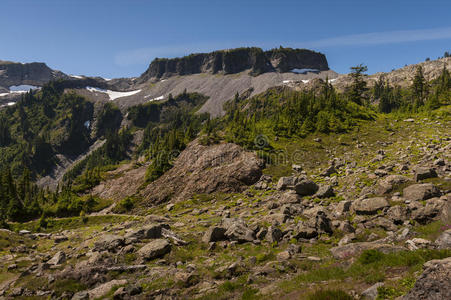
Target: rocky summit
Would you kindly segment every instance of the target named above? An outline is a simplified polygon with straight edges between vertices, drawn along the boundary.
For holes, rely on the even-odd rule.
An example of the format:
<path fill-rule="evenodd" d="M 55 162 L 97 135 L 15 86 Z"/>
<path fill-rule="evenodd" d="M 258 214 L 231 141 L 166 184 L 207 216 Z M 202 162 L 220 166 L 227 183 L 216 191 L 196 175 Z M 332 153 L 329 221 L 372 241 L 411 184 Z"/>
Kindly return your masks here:
<path fill-rule="evenodd" d="M 310 50 L 282 48 L 265 51 L 259 48 L 239 48 L 172 59 L 155 59 L 141 77 L 108 80 L 98 77 L 71 76 L 50 70 L 45 65 L 0 63 L 0 84 L 5 86 L 4 94 L 11 94 L 10 85 L 36 85 L 36 89 L 21 92 L 16 102 L 3 104 L 0 112 L 0 299 L 373 299 L 449 299 L 451 295 L 451 95 L 450 58 L 446 57 L 383 74 L 367 76 L 363 66 L 355 66 L 351 74 L 339 75 L 330 70 L 325 55 Z"/>

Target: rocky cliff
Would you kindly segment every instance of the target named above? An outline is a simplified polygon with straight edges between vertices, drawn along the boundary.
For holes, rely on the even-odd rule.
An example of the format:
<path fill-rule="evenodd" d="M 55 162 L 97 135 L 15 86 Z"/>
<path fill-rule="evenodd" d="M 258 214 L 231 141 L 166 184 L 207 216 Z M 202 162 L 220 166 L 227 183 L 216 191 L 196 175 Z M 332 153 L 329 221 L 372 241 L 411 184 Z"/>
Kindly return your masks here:
<path fill-rule="evenodd" d="M 34 63 L 25 63 L 25 64 L 6 61 L 0 61 L 0 87 L 6 87 L 22 85 L 28 85 L 41 86 L 50 81 L 56 79 L 67 78 L 68 76 L 61 72 L 53 70 L 44 63 L 32 62 Z"/>
<path fill-rule="evenodd" d="M 234 74 L 249 70 L 252 75 L 259 75 L 266 72 L 287 72 L 294 69 L 316 69 L 320 71 L 329 70 L 327 60 L 324 54 L 304 49 L 281 48 L 265 51 L 260 48 L 252 47 L 254 48 L 241 48 L 216 51 L 209 53 L 192 54 L 181 58 L 168 59 L 156 58 L 150 65 L 147 71 L 141 75 L 139 81 L 144 82 L 153 78 L 163 78 L 178 75 L 186 75 L 202 73 L 219 74 Z"/>

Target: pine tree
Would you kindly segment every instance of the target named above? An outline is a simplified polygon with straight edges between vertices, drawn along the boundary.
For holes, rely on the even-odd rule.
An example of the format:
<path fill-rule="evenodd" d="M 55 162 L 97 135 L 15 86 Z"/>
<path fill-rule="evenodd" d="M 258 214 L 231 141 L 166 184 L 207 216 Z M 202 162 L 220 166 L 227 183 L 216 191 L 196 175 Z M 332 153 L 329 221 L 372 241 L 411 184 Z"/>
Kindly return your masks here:
<path fill-rule="evenodd" d="M 350 75 L 352 79 L 352 83 L 349 90 L 349 99 L 354 102 L 360 105 L 364 104 L 365 97 L 364 93 L 368 90 L 366 82 L 363 77 L 364 77 L 364 74 L 362 74 L 368 70 L 367 66 L 360 64 L 360 65 L 353 67 L 351 67 L 351 71 Z"/>
<path fill-rule="evenodd" d="M 423 70 L 421 66 L 417 66 L 416 73 L 413 80 L 412 88 L 414 99 L 414 105 L 417 109 L 420 106 L 424 105 L 424 101 L 427 96 L 428 92 L 428 86 L 423 74 Z"/>

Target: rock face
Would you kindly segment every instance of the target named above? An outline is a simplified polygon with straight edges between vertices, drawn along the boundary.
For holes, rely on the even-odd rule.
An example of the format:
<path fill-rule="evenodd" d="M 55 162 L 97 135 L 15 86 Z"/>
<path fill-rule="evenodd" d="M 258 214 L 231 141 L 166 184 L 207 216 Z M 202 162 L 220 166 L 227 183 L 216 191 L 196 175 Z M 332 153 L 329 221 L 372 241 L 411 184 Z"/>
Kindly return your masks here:
<path fill-rule="evenodd" d="M 0 61 L 0 87 L 6 87 L 22 85 L 28 85 L 41 86 L 48 82 L 52 80 L 61 79 L 67 78 L 68 76 L 61 72 L 52 70 L 44 63 L 36 63 L 38 62 L 24 64 L 4 61 Z"/>
<path fill-rule="evenodd" d="M 167 59 L 162 59 L 158 58 L 153 61 L 146 72 L 141 75 L 138 82 L 144 82 L 152 78 L 163 78 L 178 75 L 186 75 L 202 73 L 219 74 L 233 74 L 242 72 L 249 69 L 252 75 L 258 75 L 267 72 L 287 72 L 296 69 L 314 69 L 320 71 L 329 70 L 326 58 L 323 54 L 305 49 L 299 49 L 283 48 L 264 51 L 262 49 L 253 47 L 254 48 L 242 48 L 216 51 L 209 53 L 192 54 L 181 58 Z"/>
<path fill-rule="evenodd" d="M 423 267 L 424 268 L 423 272 L 416 282 L 412 290 L 401 299 L 406 300 L 414 299 L 417 300 L 426 299 L 430 300 L 451 299 L 451 257 L 441 260 L 432 260 L 425 263 Z"/>
<path fill-rule="evenodd" d="M 173 168 L 167 172 L 161 177 L 147 186 L 141 193 L 147 202 L 160 203 L 168 200 L 171 198 L 176 201 L 180 199 L 186 199 L 195 194 L 219 192 L 241 192 L 245 186 L 253 184 L 258 181 L 262 174 L 263 163 L 257 157 L 254 153 L 246 151 L 238 145 L 227 143 L 210 146 L 204 146 L 195 141 L 188 146 L 180 155 L 176 160 Z"/>

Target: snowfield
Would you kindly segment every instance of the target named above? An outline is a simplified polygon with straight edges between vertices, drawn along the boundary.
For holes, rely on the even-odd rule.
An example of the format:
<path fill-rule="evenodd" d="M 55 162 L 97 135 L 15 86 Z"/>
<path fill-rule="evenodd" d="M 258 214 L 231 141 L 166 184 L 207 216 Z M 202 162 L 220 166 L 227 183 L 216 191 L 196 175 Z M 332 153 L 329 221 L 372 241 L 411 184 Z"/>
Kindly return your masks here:
<path fill-rule="evenodd" d="M 111 101 L 120 98 L 134 95 L 142 91 L 141 90 L 141 89 L 133 91 L 125 92 L 121 92 L 109 90 L 106 90 L 94 87 L 86 87 L 87 90 L 91 92 L 95 92 L 104 93 L 108 95 Z"/>
<path fill-rule="evenodd" d="M 164 99 L 164 95 L 161 95 L 163 96 L 156 97 L 148 100 L 148 102 L 163 100 Z M 148 95 L 143 98 L 147 98 L 151 96 L 152 95 Z"/>

